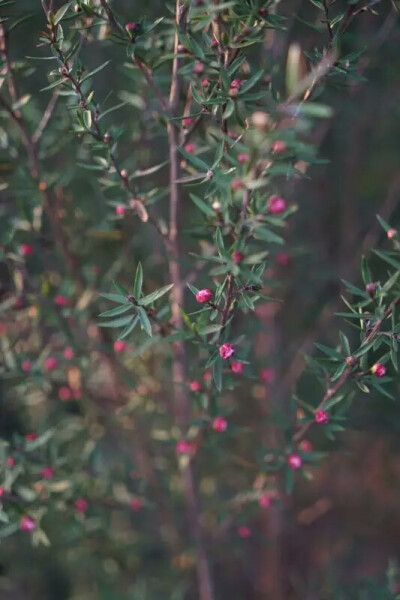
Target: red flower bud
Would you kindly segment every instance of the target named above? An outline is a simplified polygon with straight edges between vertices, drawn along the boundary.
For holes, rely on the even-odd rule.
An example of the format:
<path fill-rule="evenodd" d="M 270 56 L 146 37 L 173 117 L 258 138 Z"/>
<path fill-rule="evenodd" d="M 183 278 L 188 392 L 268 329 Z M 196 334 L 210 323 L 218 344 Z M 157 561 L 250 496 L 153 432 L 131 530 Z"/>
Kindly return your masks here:
<path fill-rule="evenodd" d="M 212 427 L 214 431 L 219 432 L 225 432 L 228 426 L 228 424 L 225 418 L 220 416 L 215 418 L 212 423 Z"/>
<path fill-rule="evenodd" d="M 380 378 L 385 376 L 386 372 L 386 368 L 383 364 L 379 363 L 377 363 L 372 366 L 371 371 L 376 377 Z"/>
<path fill-rule="evenodd" d="M 197 302 L 200 303 L 205 303 L 209 302 L 212 297 L 213 294 L 211 290 L 207 289 L 202 289 L 197 292 L 195 296 Z"/>
<path fill-rule="evenodd" d="M 222 359 L 226 360 L 232 357 L 235 353 L 235 348 L 232 344 L 226 343 L 219 348 L 219 353 Z"/>
<path fill-rule="evenodd" d="M 287 205 L 286 200 L 280 197 L 276 196 L 271 196 L 268 201 L 267 207 L 270 213 L 274 215 L 277 215 L 282 213 L 286 211 L 287 207 Z"/>
<path fill-rule="evenodd" d="M 327 424 L 329 420 L 329 416 L 327 412 L 324 410 L 317 410 L 315 414 L 315 422 L 318 424 Z"/>
<path fill-rule="evenodd" d="M 296 470 L 301 468 L 303 463 L 302 458 L 297 454 L 292 454 L 288 456 L 287 462 L 291 469 Z"/>

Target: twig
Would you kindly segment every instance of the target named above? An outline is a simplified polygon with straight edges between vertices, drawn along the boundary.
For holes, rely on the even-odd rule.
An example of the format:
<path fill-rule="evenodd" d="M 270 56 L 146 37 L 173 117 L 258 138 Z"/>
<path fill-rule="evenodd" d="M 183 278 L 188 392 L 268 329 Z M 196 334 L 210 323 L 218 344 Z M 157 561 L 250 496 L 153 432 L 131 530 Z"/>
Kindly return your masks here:
<path fill-rule="evenodd" d="M 50 100 L 41 120 L 35 132 L 32 137 L 32 142 L 37 145 L 44 131 L 49 123 L 54 112 L 58 101 L 58 90 L 55 90 Z"/>
<path fill-rule="evenodd" d="M 317 407 L 316 411 L 323 409 L 327 401 L 331 398 L 343 387 L 350 377 L 352 373 L 352 367 L 348 366 L 344 371 L 341 376 L 333 387 L 328 387 L 323 398 Z M 395 298 L 388 307 L 381 318 L 377 320 L 371 331 L 364 340 L 363 344 L 364 346 L 373 340 L 379 333 L 380 328 L 382 324 L 392 313 L 397 303 L 400 303 L 400 298 Z M 309 422 L 305 423 L 293 437 L 293 442 L 298 443 L 313 424 L 313 420 Z"/>

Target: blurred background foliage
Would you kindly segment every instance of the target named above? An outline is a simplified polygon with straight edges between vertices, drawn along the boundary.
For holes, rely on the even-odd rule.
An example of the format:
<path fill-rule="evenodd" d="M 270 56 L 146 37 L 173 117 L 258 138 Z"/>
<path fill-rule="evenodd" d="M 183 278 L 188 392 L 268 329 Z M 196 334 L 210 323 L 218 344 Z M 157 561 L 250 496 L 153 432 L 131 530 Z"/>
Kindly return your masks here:
<path fill-rule="evenodd" d="M 57 174 L 58 212 L 69 242 L 65 246 L 47 219 L 35 241 L 35 254 L 28 262 L 30 277 L 41 285 L 42 307 L 25 296 L 2 322 L 3 340 L 13 338 L 19 363 L 46 349 L 40 360 L 52 352 L 62 365 L 51 377 L 5 379 L 1 388 L 1 435 L 15 446 L 27 444 L 25 434 L 55 430 L 57 435 L 36 450 L 37 469 L 51 461 L 57 472 L 52 483 L 38 482 L 33 492 L 51 500 L 42 525 L 51 544 L 32 549 L 30 537 L 21 532 L 5 538 L 0 547 L 0 600 L 144 600 L 196 598 L 193 586 L 194 553 L 188 540 L 174 450 L 177 435 L 168 413 L 171 397 L 169 365 L 163 345 L 138 357 L 132 340 L 122 359 L 113 352 L 111 332 L 97 328 L 97 313 L 110 307 L 100 299 L 93 304 L 91 293 L 109 291 L 112 278 L 130 284 L 137 261 L 144 263 L 149 290 L 168 283 L 161 246 L 150 229 L 131 216 L 116 220 L 113 205 L 119 197 L 105 197 L 97 178 L 79 165 L 91 162 L 88 147 L 72 133 L 65 102 L 59 102 L 42 146 L 49 183 Z M 289 223 L 287 247 L 271 261 L 271 268 L 279 273 L 282 305 L 259 309 L 264 328 L 256 338 L 257 369 L 273 368 L 276 376 L 268 392 L 258 383 L 238 385 L 230 402 L 240 407 L 235 414 L 235 424 L 259 431 L 262 426 L 270 394 L 283 401 L 299 376 L 304 393 L 314 391 L 315 381 L 303 374 L 305 354 L 313 352 L 314 342 L 336 344 L 343 279 L 358 282 L 360 254 L 387 242 L 375 218 L 378 212 L 394 227 L 398 226 L 400 189 L 399 151 L 400 127 L 400 23 L 391 1 L 374 2 L 377 15 L 365 14 L 353 24 L 344 40 L 343 55 L 364 49 L 354 80 L 327 82 L 319 100 L 333 107 L 332 118 L 320 120 L 310 139 L 326 162 L 309 167 L 306 178 L 281 182 L 281 193 L 300 207 Z M 400 467 L 398 382 L 393 383 L 394 401 L 371 394 L 354 403 L 345 435 L 331 444 L 315 433 L 310 440 L 317 450 L 330 450 L 329 456 L 313 472 L 313 481 L 302 481 L 282 510 L 278 549 L 282 570 L 278 575 L 271 567 L 267 536 L 269 512 L 251 506 L 242 511 L 232 498 L 251 487 L 257 474 L 254 463 L 240 463 L 239 455 L 254 455 L 252 435 L 227 437 L 221 446 L 209 439 L 198 472 L 205 525 L 212 540 L 213 571 L 220 598 L 267 599 L 268 579 L 281 576 L 282 599 L 391 599 L 387 584 L 387 572 L 396 581 L 395 559 L 400 557 Z M 157 102 L 138 71 L 124 66 L 123 50 L 107 41 L 105 31 L 92 39 L 90 29 L 80 57 L 89 71 L 110 58 L 113 62 L 95 80 L 96 95 L 127 104 L 104 121 L 122 131 L 120 155 L 131 171 L 164 161 L 168 146 L 156 112 Z M 38 93 L 48 83 L 46 62 L 25 57 L 46 55 L 36 44 L 45 22 L 39 0 L 19 0 L 6 14 L 29 16 L 10 34 L 10 50 L 23 94 L 33 94 L 23 113 L 32 126 L 40 120 L 52 92 Z M 286 56 L 293 42 L 310 54 L 327 33 L 310 28 L 305 22 L 315 22 L 316 10 L 311 2 L 283 0 L 276 9 L 288 18 L 285 31 L 268 31 L 264 43 L 249 52 L 251 67 L 269 69 L 277 89 L 284 91 Z M 41 208 L 21 158 L 9 151 L 5 114 L 0 128 L 0 167 L 2 178 L 0 232 L 6 240 L 11 216 Z M 122 22 L 171 16 L 167 2 L 114 0 Z M 197 222 L 189 199 L 184 208 L 185 252 L 194 249 L 190 229 Z M 13 293 L 14 283 L 3 261 L 0 288 L 4 301 Z M 69 361 L 63 358 L 69 325 L 77 339 L 76 357 Z M 83 391 L 80 399 L 60 403 L 59 388 L 66 385 Z M 166 175 L 161 169 L 147 184 L 165 195 Z M 75 300 L 68 308 L 54 311 L 52 298 L 61 293 Z M 85 516 L 72 509 L 76 496 L 91 498 Z M 164 38 L 153 34 L 154 50 L 166 52 Z M 21 227 L 14 236 L 18 245 L 31 239 Z M 244 523 L 252 534 L 244 540 L 236 531 Z M 157 204 L 158 213 L 167 215 L 167 201 Z M 376 281 L 386 276 L 373 262 Z M 170 79 L 165 65 L 165 89 Z M 132 497 L 140 502 L 132 508 Z"/>

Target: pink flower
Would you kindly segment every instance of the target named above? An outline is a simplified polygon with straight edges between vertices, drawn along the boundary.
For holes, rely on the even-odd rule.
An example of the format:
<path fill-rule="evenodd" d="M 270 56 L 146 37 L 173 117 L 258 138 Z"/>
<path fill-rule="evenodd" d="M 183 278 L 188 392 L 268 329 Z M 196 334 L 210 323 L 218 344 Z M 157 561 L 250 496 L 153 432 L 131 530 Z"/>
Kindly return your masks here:
<path fill-rule="evenodd" d="M 381 378 L 385 376 L 386 372 L 386 368 L 383 364 L 379 363 L 377 363 L 372 366 L 371 371 L 376 377 Z"/>
<path fill-rule="evenodd" d="M 25 439 L 27 442 L 31 442 L 37 440 L 39 436 L 38 435 L 36 432 L 32 432 L 25 435 Z"/>
<path fill-rule="evenodd" d="M 236 374 L 239 374 L 243 373 L 245 365 L 243 363 L 235 361 L 233 361 L 230 367 L 232 372 Z"/>
<path fill-rule="evenodd" d="M 231 82 L 230 87 L 231 89 L 235 89 L 240 90 L 240 89 L 242 85 L 242 80 L 238 78 L 236 78 Z"/>
<path fill-rule="evenodd" d="M 42 469 L 41 474 L 42 478 L 45 479 L 52 479 L 54 476 L 54 471 L 52 467 L 50 466 L 46 466 Z"/>
<path fill-rule="evenodd" d="M 308 440 L 304 440 L 300 443 L 300 447 L 303 452 L 311 452 L 312 450 L 312 445 L 310 441 Z"/>
<path fill-rule="evenodd" d="M 199 74 L 203 72 L 204 70 L 204 65 L 202 63 L 198 62 L 197 62 L 194 67 L 194 72 L 195 74 Z"/>
<path fill-rule="evenodd" d="M 67 305 L 68 301 L 68 300 L 65 296 L 61 295 L 57 295 L 54 300 L 55 305 L 60 307 L 64 307 Z"/>
<path fill-rule="evenodd" d="M 249 155 L 246 153 L 239 153 L 237 157 L 238 162 L 243 164 L 248 162 L 249 160 Z"/>
<path fill-rule="evenodd" d="M 205 303 L 209 302 L 212 297 L 213 293 L 210 289 L 202 289 L 197 292 L 195 296 L 197 302 L 200 303 Z"/>
<path fill-rule="evenodd" d="M 268 201 L 267 205 L 268 209 L 271 214 L 276 215 L 280 214 L 286 211 L 287 207 L 287 205 L 286 200 L 280 197 L 276 196 L 271 196 Z"/>
<path fill-rule="evenodd" d="M 219 416 L 214 419 L 212 423 L 212 427 L 214 431 L 219 432 L 225 432 L 228 426 L 227 420 L 223 417 Z"/>
<path fill-rule="evenodd" d="M 249 527 L 245 526 L 239 526 L 237 529 L 238 536 L 244 539 L 249 538 L 251 535 L 251 531 Z"/>
<path fill-rule="evenodd" d="M 290 257 L 287 253 L 283 252 L 281 252 L 276 256 L 276 260 L 279 265 L 283 267 L 286 267 L 290 262 Z"/>
<path fill-rule="evenodd" d="M 226 360 L 232 357 L 235 353 L 235 348 L 232 344 L 226 343 L 219 348 L 219 353 L 222 359 Z"/>
<path fill-rule="evenodd" d="M 73 359 L 75 355 L 74 350 L 70 347 L 68 347 L 64 350 L 63 354 L 66 359 L 69 360 Z"/>
<path fill-rule="evenodd" d="M 194 448 L 193 443 L 187 440 L 182 439 L 178 441 L 175 447 L 176 453 L 179 455 L 188 455 L 193 454 Z"/>
<path fill-rule="evenodd" d="M 387 237 L 388 239 L 392 239 L 396 236 L 397 232 L 398 231 L 392 228 L 387 231 Z"/>
<path fill-rule="evenodd" d="M 115 352 L 117 353 L 121 353 L 125 351 L 127 347 L 127 343 L 124 341 L 122 340 L 118 340 L 114 342 L 113 347 Z"/>
<path fill-rule="evenodd" d="M 285 142 L 281 140 L 277 140 L 272 143 L 271 148 L 272 153 L 276 154 L 283 153 L 287 150 L 287 147 Z"/>
<path fill-rule="evenodd" d="M 138 23 L 134 22 L 129 22 L 125 25 L 125 29 L 128 31 L 135 31 L 139 29 L 140 27 L 140 25 Z"/>
<path fill-rule="evenodd" d="M 27 360 L 24 360 L 21 365 L 21 369 L 25 372 L 30 372 L 32 369 L 32 365 L 31 361 Z"/>
<path fill-rule="evenodd" d="M 20 523 L 20 530 L 26 533 L 30 533 L 33 532 L 36 528 L 36 523 L 34 519 L 29 516 L 25 516 L 21 518 Z"/>
<path fill-rule="evenodd" d="M 318 424 L 327 424 L 329 420 L 329 416 L 327 412 L 324 410 L 317 410 L 315 414 L 315 422 Z"/>
<path fill-rule="evenodd" d="M 124 216 L 126 211 L 126 207 L 122 205 L 117 205 L 115 208 L 115 212 L 117 216 Z"/>
<path fill-rule="evenodd" d="M 197 147 L 195 143 L 187 143 L 184 147 L 187 153 L 192 154 L 195 152 L 196 148 Z"/>
<path fill-rule="evenodd" d="M 261 369 L 259 374 L 260 380 L 264 382 L 265 383 L 269 383 L 273 382 L 275 375 L 274 370 L 271 368 L 263 368 L 265 369 Z"/>
<path fill-rule="evenodd" d="M 58 366 L 58 362 L 57 358 L 50 356 L 44 360 L 43 365 L 45 370 L 50 371 L 55 370 Z"/>
<path fill-rule="evenodd" d="M 202 87 L 206 87 L 205 88 L 210 86 L 210 82 L 208 78 L 204 78 L 201 82 Z"/>
<path fill-rule="evenodd" d="M 136 497 L 133 497 L 130 501 L 130 506 L 132 510 L 136 512 L 141 510 L 143 508 L 143 504 L 142 500 Z"/>
<path fill-rule="evenodd" d="M 244 254 L 241 252 L 237 250 L 233 252 L 232 257 L 234 263 L 237 264 L 241 262 L 244 258 Z"/>
<path fill-rule="evenodd" d="M 189 383 L 189 387 L 191 391 L 195 392 L 199 392 L 201 389 L 201 383 L 198 381 L 192 381 Z"/>
<path fill-rule="evenodd" d="M 300 469 L 302 466 L 303 462 L 301 457 L 297 454 L 292 454 L 288 456 L 287 462 L 291 469 L 296 470 Z"/>
<path fill-rule="evenodd" d="M 75 508 L 78 512 L 83 513 L 87 511 L 88 507 L 88 503 L 85 499 L 81 498 L 77 498 L 74 503 Z"/>
<path fill-rule="evenodd" d="M 29 244 L 21 244 L 20 248 L 20 252 L 23 257 L 27 257 L 33 255 L 34 251 L 33 246 Z"/>
<path fill-rule="evenodd" d="M 58 391 L 58 398 L 62 401 L 69 401 L 72 397 L 72 391 L 70 387 L 66 386 L 62 386 Z"/>
<path fill-rule="evenodd" d="M 261 508 L 269 508 L 271 505 L 271 498 L 267 493 L 263 493 L 259 498 L 258 503 Z"/>
<path fill-rule="evenodd" d="M 231 186 L 232 190 L 237 190 L 246 188 L 242 180 L 238 178 L 234 178 L 232 181 Z"/>

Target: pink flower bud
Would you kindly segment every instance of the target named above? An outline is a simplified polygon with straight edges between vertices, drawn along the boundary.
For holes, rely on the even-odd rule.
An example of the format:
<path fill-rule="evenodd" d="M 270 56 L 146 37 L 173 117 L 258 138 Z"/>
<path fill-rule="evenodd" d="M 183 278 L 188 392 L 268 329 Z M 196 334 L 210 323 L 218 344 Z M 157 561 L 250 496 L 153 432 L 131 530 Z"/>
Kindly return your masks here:
<path fill-rule="evenodd" d="M 213 294 L 211 290 L 207 289 L 202 289 L 197 292 L 195 296 L 197 302 L 200 303 L 205 303 L 209 302 L 212 297 Z"/>
<path fill-rule="evenodd" d="M 208 78 L 204 78 L 201 82 L 202 87 L 205 87 L 206 88 L 210 86 L 210 82 Z"/>
<path fill-rule="evenodd" d="M 25 516 L 21 518 L 20 523 L 20 530 L 26 533 L 30 533 L 34 531 L 36 528 L 36 523 L 34 519 L 29 516 Z"/>
<path fill-rule="evenodd" d="M 365 287 L 365 291 L 372 297 L 375 295 L 376 289 L 376 284 L 371 282 L 369 283 L 367 283 Z"/>
<path fill-rule="evenodd" d="M 245 365 L 242 363 L 237 361 L 233 361 L 230 367 L 232 372 L 236 374 L 242 374 L 244 370 Z"/>
<path fill-rule="evenodd" d="M 41 474 L 42 478 L 45 479 L 53 479 L 54 475 L 54 471 L 52 467 L 50 466 L 46 466 L 42 469 Z"/>
<path fill-rule="evenodd" d="M 69 401 L 72 397 L 72 391 L 70 387 L 66 386 L 62 386 L 58 391 L 58 398 L 62 401 Z"/>
<path fill-rule="evenodd" d="M 212 39 L 214 40 L 211 40 L 210 45 L 211 48 L 216 48 L 219 44 L 217 40 L 216 39 Z"/>
<path fill-rule="evenodd" d="M 50 371 L 55 370 L 58 366 L 58 362 L 57 358 L 50 356 L 44 360 L 43 365 L 45 370 Z"/>
<path fill-rule="evenodd" d="M 249 160 L 249 155 L 246 153 L 239 153 L 237 157 L 238 162 L 243 164 L 248 162 Z"/>
<path fill-rule="evenodd" d="M 115 352 L 117 353 L 121 353 L 125 351 L 127 347 L 127 343 L 124 341 L 122 340 L 118 340 L 114 342 L 113 347 Z"/>
<path fill-rule="evenodd" d="M 231 185 L 231 189 L 235 191 L 236 190 L 244 189 L 245 187 L 245 186 L 242 180 L 238 178 L 234 178 L 232 181 Z"/>
<path fill-rule="evenodd" d="M 189 383 L 189 387 L 191 391 L 195 392 L 199 392 L 201 389 L 201 383 L 198 381 L 192 381 Z"/>
<path fill-rule="evenodd" d="M 206 382 L 211 380 L 212 378 L 212 372 L 210 371 L 205 371 L 204 375 L 203 376 L 203 380 Z"/>
<path fill-rule="evenodd" d="M 231 89 L 235 89 L 240 90 L 242 86 L 242 80 L 238 78 L 236 78 L 231 82 L 230 87 Z"/>
<path fill-rule="evenodd" d="M 327 424 L 329 420 L 329 416 L 327 412 L 324 410 L 317 410 L 315 414 L 315 422 L 318 424 Z"/>
<path fill-rule="evenodd" d="M 271 505 L 271 498 L 267 493 L 263 493 L 259 498 L 258 503 L 261 508 L 269 508 Z"/>
<path fill-rule="evenodd" d="M 302 440 L 300 444 L 300 449 L 304 452 L 311 452 L 312 450 L 312 445 L 310 441 L 308 440 Z"/>
<path fill-rule="evenodd" d="M 34 251 L 33 246 L 29 244 L 21 244 L 20 248 L 20 252 L 23 257 L 27 257 L 33 255 Z"/>
<path fill-rule="evenodd" d="M 88 503 L 85 499 L 81 498 L 77 498 L 74 503 L 75 508 L 77 511 L 78 512 L 83 513 L 87 511 L 88 507 Z"/>
<path fill-rule="evenodd" d="M 283 252 L 281 252 L 276 256 L 276 260 L 279 265 L 283 267 L 286 267 L 290 262 L 290 257 L 287 253 Z"/>
<path fill-rule="evenodd" d="M 39 436 L 38 435 L 36 432 L 32 432 L 25 435 L 25 440 L 29 442 L 31 442 L 37 440 Z"/>
<path fill-rule="evenodd" d="M 228 93 L 229 97 L 235 99 L 233 98 L 237 98 L 239 94 L 239 89 L 237 88 L 230 88 L 229 92 Z"/>
<path fill-rule="evenodd" d="M 6 465 L 10 468 L 14 467 L 16 463 L 15 459 L 12 457 L 8 457 L 6 460 Z"/>
<path fill-rule="evenodd" d="M 1 485 L 0 488 L 0 498 L 4 496 L 4 489 Z"/>
<path fill-rule="evenodd" d="M 191 117 L 186 117 L 183 119 L 183 123 L 184 127 L 188 128 L 192 126 L 194 123 L 195 122 L 193 118 Z"/>
<path fill-rule="evenodd" d="M 65 296 L 61 295 L 57 295 L 54 299 L 55 306 L 64 307 L 68 304 L 68 300 Z"/>
<path fill-rule="evenodd" d="M 178 441 L 175 447 L 176 453 L 179 455 L 188 455 L 193 454 L 194 448 L 193 443 L 189 441 L 183 439 Z"/>
<path fill-rule="evenodd" d="M 199 74 L 203 72 L 204 70 L 204 65 L 202 63 L 198 62 L 197 62 L 194 67 L 194 72 L 195 74 Z"/>
<path fill-rule="evenodd" d="M 27 360 L 26 360 L 22 362 L 21 367 L 22 371 L 26 372 L 30 372 L 32 369 L 32 365 L 31 361 Z"/>
<path fill-rule="evenodd" d="M 249 538 L 251 535 L 251 531 L 249 527 L 245 526 L 239 526 L 237 529 L 237 534 L 243 539 Z"/>
<path fill-rule="evenodd" d="M 287 207 L 287 205 L 286 200 L 280 197 L 276 196 L 271 196 L 268 201 L 267 206 L 268 209 L 271 214 L 276 215 L 280 214 L 286 211 Z"/>
<path fill-rule="evenodd" d="M 137 22 L 129 22 L 125 25 L 125 29 L 128 31 L 135 31 L 139 30 L 140 26 Z"/>
<path fill-rule="evenodd" d="M 123 205 L 117 205 L 115 208 L 115 212 L 117 216 L 124 216 L 126 211 L 126 207 Z"/>
<path fill-rule="evenodd" d="M 196 148 L 197 147 L 195 143 L 187 143 L 184 147 L 187 153 L 192 154 L 195 152 Z"/>
<path fill-rule="evenodd" d="M 226 360 L 232 357 L 235 353 L 235 348 L 232 344 L 226 343 L 219 348 L 219 353 L 222 359 Z"/>
<path fill-rule="evenodd" d="M 274 370 L 271 368 L 264 368 L 260 370 L 259 376 L 261 381 L 265 383 L 272 383 L 274 379 L 275 375 Z"/>
<path fill-rule="evenodd" d="M 63 353 L 64 358 L 68 360 L 69 360 L 73 359 L 75 355 L 74 350 L 70 347 L 66 347 Z"/>
<path fill-rule="evenodd" d="M 356 364 L 357 360 L 354 356 L 347 356 L 345 360 L 346 364 L 350 367 L 352 367 Z"/>
<path fill-rule="evenodd" d="M 219 416 L 214 419 L 212 423 L 212 427 L 214 431 L 219 432 L 225 432 L 228 426 L 227 420 L 223 417 Z"/>
<path fill-rule="evenodd" d="M 271 148 L 272 153 L 277 154 L 283 153 L 286 152 L 287 148 L 287 147 L 284 141 L 278 140 L 277 140 L 272 143 Z"/>
<path fill-rule="evenodd" d="M 291 469 L 296 470 L 300 469 L 302 466 L 303 462 L 301 457 L 297 454 L 292 454 L 288 456 L 287 462 Z"/>
<path fill-rule="evenodd" d="M 387 231 L 387 237 L 388 239 L 392 239 L 396 236 L 397 232 L 398 231 L 392 228 Z"/>
<path fill-rule="evenodd" d="M 142 500 L 136 497 L 133 497 L 130 501 L 130 507 L 134 512 L 138 512 L 139 511 L 143 508 L 143 504 Z"/>
<path fill-rule="evenodd" d="M 386 372 L 386 368 L 383 364 L 379 363 L 377 363 L 372 366 L 371 371 L 376 377 L 380 378 L 385 376 Z"/>
<path fill-rule="evenodd" d="M 233 252 L 232 257 L 234 263 L 237 264 L 241 262 L 244 258 L 244 254 L 241 252 L 236 250 L 236 251 Z"/>

